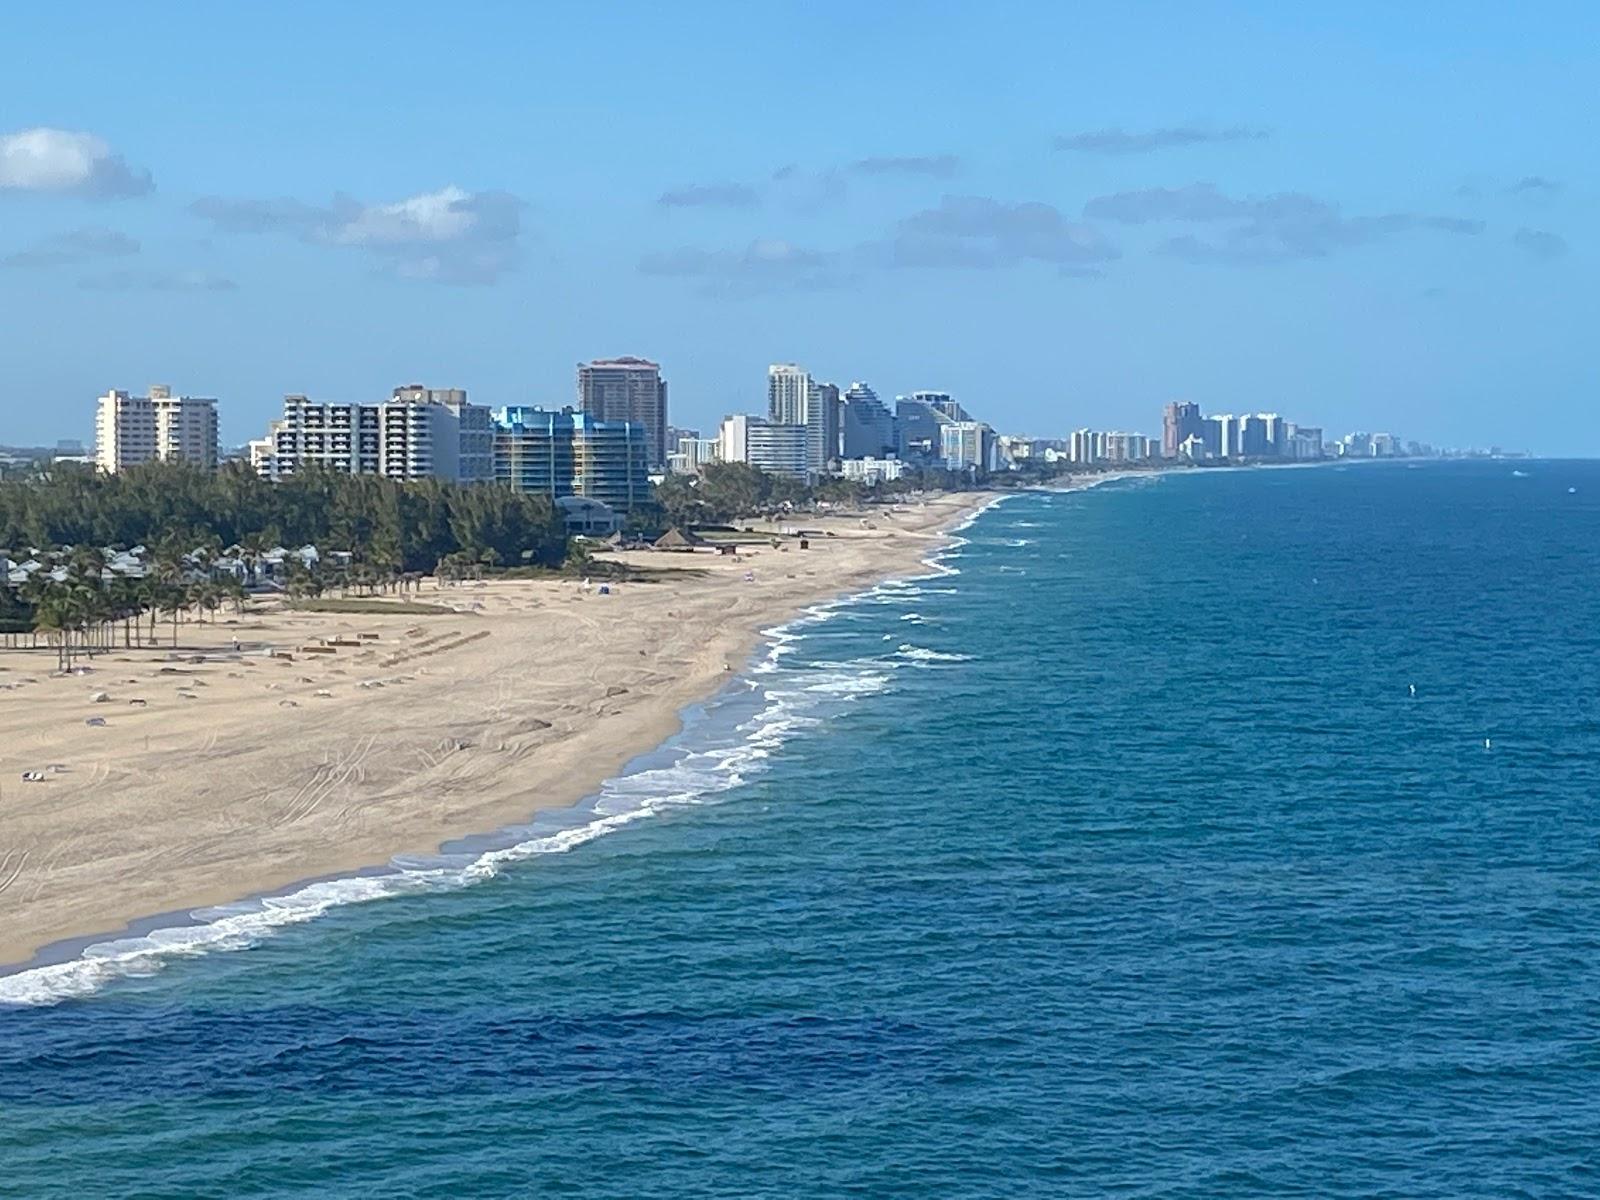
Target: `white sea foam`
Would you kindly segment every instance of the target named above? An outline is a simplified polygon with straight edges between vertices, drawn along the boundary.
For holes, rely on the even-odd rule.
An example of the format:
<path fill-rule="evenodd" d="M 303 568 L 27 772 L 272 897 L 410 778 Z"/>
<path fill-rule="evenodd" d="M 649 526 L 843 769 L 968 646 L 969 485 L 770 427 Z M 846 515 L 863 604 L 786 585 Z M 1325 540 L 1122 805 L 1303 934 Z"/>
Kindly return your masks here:
<path fill-rule="evenodd" d="M 1033 544 L 1032 540 L 1025 538 L 1014 538 L 1005 540 L 1005 545 L 1014 548 L 1019 548 L 1028 546 Z"/>
<path fill-rule="evenodd" d="M 936 662 L 949 663 L 971 661 L 973 656 L 956 653 L 942 652 L 902 642 L 897 648 L 897 653 L 900 657 L 917 662 L 926 663 Z"/>
<path fill-rule="evenodd" d="M 456 890 L 495 878 L 511 865 L 546 854 L 567 852 L 643 819 L 675 809 L 710 803 L 766 769 L 766 761 L 783 743 L 823 724 L 825 714 L 890 686 L 891 666 L 881 659 L 863 658 L 786 667 L 782 661 L 795 653 L 807 627 L 833 616 L 837 606 L 816 606 L 789 624 L 764 631 L 770 644 L 744 681 L 761 695 L 761 708 L 727 735 L 708 738 L 710 746 L 683 750 L 666 763 L 610 779 L 570 827 L 505 831 L 518 839 L 508 845 L 470 855 L 439 855 L 394 861 L 388 871 L 311 883 L 284 895 L 259 898 L 190 913 L 190 922 L 90 945 L 76 958 L 0 977 L 0 1005 L 45 1005 L 90 996 L 118 980 L 152 975 L 175 960 L 252 947 L 286 928 L 310 922 L 336 908 L 386 898 Z"/>
<path fill-rule="evenodd" d="M 546 854 L 568 852 L 642 819 L 678 808 L 709 803 L 763 771 L 772 752 L 796 736 L 823 725 L 825 711 L 887 689 L 898 662 L 867 658 L 790 667 L 785 664 L 816 623 L 853 615 L 845 611 L 857 604 L 901 604 L 924 596 L 956 594 L 958 588 L 928 586 L 927 580 L 961 574 L 943 561 L 969 542 L 957 536 L 948 548 L 924 560 L 930 575 L 887 581 L 853 596 L 810 607 L 792 621 L 762 631 L 767 649 L 748 669 L 745 683 L 762 694 L 763 708 L 737 727 L 731 743 L 680 752 L 668 763 L 608 780 L 575 825 L 552 830 L 524 829 L 525 836 L 506 846 L 471 855 L 438 855 L 394 860 L 389 871 L 310 883 L 284 895 L 257 898 L 190 913 L 191 922 L 90 945 L 75 959 L 0 976 L 0 1005 L 40 1006 L 92 995 L 119 980 L 153 975 L 174 960 L 254 947 L 283 929 L 313 921 L 336 908 L 387 898 L 457 890 L 498 877 L 509 866 Z M 895 653 L 908 664 L 963 661 L 967 656 L 946 654 L 905 643 Z M 959 534 L 985 512 L 1012 497 L 1000 496 L 976 510 L 951 532 Z"/>

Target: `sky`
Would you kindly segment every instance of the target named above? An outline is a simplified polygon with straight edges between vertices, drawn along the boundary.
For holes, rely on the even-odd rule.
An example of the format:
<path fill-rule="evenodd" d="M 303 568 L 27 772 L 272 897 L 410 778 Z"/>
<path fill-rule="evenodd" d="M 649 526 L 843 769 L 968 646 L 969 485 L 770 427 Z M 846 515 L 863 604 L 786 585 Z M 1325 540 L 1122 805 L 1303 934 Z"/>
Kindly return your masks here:
<path fill-rule="evenodd" d="M 763 410 L 767 364 L 795 360 L 824 380 L 869 382 L 882 395 L 943 389 L 1002 431 L 1057 437 L 1080 425 L 1158 433 L 1161 405 L 1182 398 L 1211 411 L 1275 411 L 1333 434 L 1359 428 L 1452 445 L 1499 445 L 1547 454 L 1600 455 L 1596 209 L 1600 169 L 1593 82 L 1600 77 L 1600 4 L 896 2 L 318 4 L 278 1 L 270 5 L 39 3 L 8 12 L 6 70 L 0 78 L 0 444 L 91 440 L 94 396 L 156 383 L 218 399 L 225 443 L 260 436 L 287 392 L 331 400 L 376 400 L 404 382 L 459 388 L 489 404 L 571 404 L 577 361 L 633 353 L 661 361 L 676 425 L 710 429 L 726 412 Z"/>

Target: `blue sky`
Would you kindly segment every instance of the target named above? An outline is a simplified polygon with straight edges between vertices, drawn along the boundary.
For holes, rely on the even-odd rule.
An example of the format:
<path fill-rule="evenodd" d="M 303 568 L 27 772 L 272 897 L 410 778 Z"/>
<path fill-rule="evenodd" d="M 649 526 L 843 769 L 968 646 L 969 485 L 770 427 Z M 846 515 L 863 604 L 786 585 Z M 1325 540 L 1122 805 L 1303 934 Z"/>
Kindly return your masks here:
<path fill-rule="evenodd" d="M 225 441 L 256 437 L 290 391 L 331 399 L 376 398 L 404 381 L 463 387 L 486 403 L 568 403 L 577 360 L 633 352 L 662 361 L 677 424 L 709 426 L 726 412 L 762 408 L 766 363 L 795 359 L 823 378 L 868 380 L 883 394 L 938 387 L 1005 430 L 1051 435 L 1082 425 L 1156 431 L 1160 404 L 1186 397 L 1213 411 L 1269 409 L 1337 431 L 1361 427 L 1439 441 L 1598 455 L 1595 236 L 1600 7 L 1593 5 L 860 3 L 60 5 L 7 13 L 8 67 L 0 91 L 0 443 L 90 436 L 94 395 L 156 382 L 221 398 Z"/>

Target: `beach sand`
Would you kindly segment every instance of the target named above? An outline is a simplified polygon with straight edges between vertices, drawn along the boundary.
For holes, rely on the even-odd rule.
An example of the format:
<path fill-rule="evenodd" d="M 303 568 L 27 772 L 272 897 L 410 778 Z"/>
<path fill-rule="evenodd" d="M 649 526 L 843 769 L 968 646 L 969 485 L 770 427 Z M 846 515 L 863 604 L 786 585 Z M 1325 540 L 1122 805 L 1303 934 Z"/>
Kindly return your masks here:
<path fill-rule="evenodd" d="M 506 581 L 440 587 L 430 580 L 406 600 L 452 608 L 442 613 L 310 613 L 269 600 L 181 627 L 173 650 L 170 623 L 158 624 L 159 646 L 97 652 L 86 675 L 57 676 L 55 650 L 0 650 L 0 964 L 21 964 L 47 946 L 115 933 L 139 918 L 215 905 L 312 879 L 383 865 L 396 854 L 429 853 L 451 839 L 525 821 L 538 810 L 569 806 L 678 729 L 681 709 L 713 693 L 746 662 L 762 631 L 814 602 L 918 570 L 948 527 L 987 497 L 968 493 L 868 514 L 794 521 L 830 533 L 779 550 L 761 543 L 738 556 L 633 552 L 615 557 L 669 572 L 660 581 L 615 583 L 609 596 L 570 580 Z M 327 641 L 341 643 L 319 654 L 301 649 Z"/>

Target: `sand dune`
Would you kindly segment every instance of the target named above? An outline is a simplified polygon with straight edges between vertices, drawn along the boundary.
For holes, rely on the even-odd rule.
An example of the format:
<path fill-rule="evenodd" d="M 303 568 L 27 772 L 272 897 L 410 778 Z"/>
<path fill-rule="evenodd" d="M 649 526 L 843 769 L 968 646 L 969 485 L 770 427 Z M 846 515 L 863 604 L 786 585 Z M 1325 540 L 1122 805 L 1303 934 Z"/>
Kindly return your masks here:
<path fill-rule="evenodd" d="M 664 582 L 618 584 L 604 597 L 569 580 L 425 587 L 418 600 L 456 610 L 436 615 L 297 613 L 272 600 L 179 632 L 179 647 L 115 649 L 85 661 L 93 673 L 55 677 L 55 651 L 0 650 L 0 963 L 19 963 L 51 943 L 118 931 L 130 919 L 212 905 L 315 877 L 381 864 L 395 854 L 429 852 L 450 838 L 524 820 L 539 809 L 569 805 L 676 729 L 680 709 L 713 691 L 748 655 L 761 630 L 811 602 L 916 568 L 948 525 L 978 498 L 964 495 L 872 516 L 873 530 L 855 518 L 805 519 L 806 527 L 832 529 L 805 551 L 764 546 L 735 561 L 713 555 L 635 554 L 625 557 L 674 571 Z"/>

